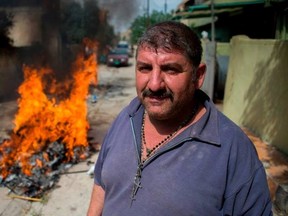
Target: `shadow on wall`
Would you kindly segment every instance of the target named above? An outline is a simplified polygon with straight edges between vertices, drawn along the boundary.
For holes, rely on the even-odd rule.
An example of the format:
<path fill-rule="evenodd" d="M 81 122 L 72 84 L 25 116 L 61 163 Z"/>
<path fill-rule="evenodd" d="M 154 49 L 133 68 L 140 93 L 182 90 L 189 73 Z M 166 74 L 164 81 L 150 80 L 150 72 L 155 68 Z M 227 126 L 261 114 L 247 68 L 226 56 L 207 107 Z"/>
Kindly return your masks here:
<path fill-rule="evenodd" d="M 288 72 L 287 74 L 288 63 L 287 59 L 288 53 L 288 41 L 277 41 L 273 44 L 263 42 L 262 47 L 257 56 L 253 56 L 255 63 L 255 68 L 251 84 L 247 89 L 244 98 L 244 102 L 247 104 L 243 112 L 242 119 L 243 125 L 251 129 L 264 140 L 288 154 L 288 135 L 287 131 L 288 125 L 288 116 L 287 112 L 288 104 Z M 271 54 L 266 54 L 271 50 Z M 264 59 L 263 56 L 267 56 Z"/>

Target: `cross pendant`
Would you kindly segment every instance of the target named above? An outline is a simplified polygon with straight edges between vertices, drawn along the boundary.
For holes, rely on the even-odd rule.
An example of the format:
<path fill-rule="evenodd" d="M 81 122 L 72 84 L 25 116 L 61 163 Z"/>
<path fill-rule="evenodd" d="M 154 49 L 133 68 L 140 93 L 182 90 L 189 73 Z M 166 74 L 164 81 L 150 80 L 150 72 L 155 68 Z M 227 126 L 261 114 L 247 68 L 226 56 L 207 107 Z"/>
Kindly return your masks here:
<path fill-rule="evenodd" d="M 153 150 L 149 149 L 146 147 L 146 154 L 147 156 L 151 154 Z"/>
<path fill-rule="evenodd" d="M 134 179 L 133 187 L 131 195 L 131 204 L 132 206 L 132 202 L 136 199 L 135 197 L 137 192 L 139 188 L 142 188 L 141 183 L 142 166 L 142 163 L 140 163 L 137 168 L 137 171 L 135 176 Z"/>

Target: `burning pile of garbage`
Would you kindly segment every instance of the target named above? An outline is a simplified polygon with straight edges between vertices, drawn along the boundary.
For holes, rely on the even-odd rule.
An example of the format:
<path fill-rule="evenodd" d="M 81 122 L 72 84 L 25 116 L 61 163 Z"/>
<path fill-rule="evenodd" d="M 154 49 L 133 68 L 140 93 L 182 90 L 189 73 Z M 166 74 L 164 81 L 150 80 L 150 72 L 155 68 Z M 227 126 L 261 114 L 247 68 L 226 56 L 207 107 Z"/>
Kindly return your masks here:
<path fill-rule="evenodd" d="M 86 101 L 90 84 L 97 84 L 97 71 L 96 52 L 90 52 L 89 55 L 84 53 L 79 55 L 73 64 L 72 71 L 72 77 L 58 84 L 53 76 L 53 71 L 48 68 L 36 68 L 23 66 L 24 80 L 18 90 L 20 97 L 18 101 L 18 111 L 15 117 L 14 124 L 15 126 L 8 140 L 4 140 L 0 145 L 0 184 L 8 188 L 14 193 L 31 197 L 40 197 L 49 189 L 53 187 L 59 178 L 59 174 L 64 170 L 73 164 L 85 159 L 89 156 L 91 148 L 88 141 L 87 136 L 89 125 L 87 118 L 87 105 Z M 95 48 L 95 44 L 87 40 L 85 46 L 93 51 Z"/>

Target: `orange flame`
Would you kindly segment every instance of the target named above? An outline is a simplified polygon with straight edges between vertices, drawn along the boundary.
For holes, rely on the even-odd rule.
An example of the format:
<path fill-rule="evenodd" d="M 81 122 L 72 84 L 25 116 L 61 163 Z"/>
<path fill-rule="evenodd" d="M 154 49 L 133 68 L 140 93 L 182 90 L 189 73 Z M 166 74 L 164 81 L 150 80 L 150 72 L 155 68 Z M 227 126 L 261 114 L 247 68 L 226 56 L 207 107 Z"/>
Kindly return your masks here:
<path fill-rule="evenodd" d="M 84 54 L 79 54 L 73 66 L 72 74 L 74 78 L 60 85 L 53 79 L 48 83 L 46 78 L 52 75 L 52 70 L 48 68 L 42 68 L 38 69 L 27 66 L 23 66 L 24 76 L 24 81 L 19 88 L 18 91 L 21 96 L 18 102 L 19 108 L 14 121 L 15 126 L 10 140 L 7 140 L 0 144 L 0 174 L 5 178 L 9 173 L 10 167 L 17 163 L 20 164 L 23 173 L 30 175 L 32 166 L 30 163 L 30 159 L 33 154 L 43 151 L 49 143 L 59 140 L 65 145 L 66 151 L 66 157 L 69 162 L 74 156 L 73 148 L 78 147 L 88 147 L 87 136 L 87 132 L 89 128 L 89 124 L 87 120 L 87 110 L 86 101 L 90 83 L 97 84 L 97 65 L 95 48 L 95 44 L 90 41 L 86 40 L 84 45 L 91 51 L 88 56 Z M 70 96 L 60 101 L 54 93 L 58 93 L 61 91 L 70 91 Z M 42 166 L 42 162 L 37 160 L 36 165 Z M 48 161 L 48 156 L 44 152 L 43 157 Z M 44 93 L 48 90 L 48 94 Z"/>

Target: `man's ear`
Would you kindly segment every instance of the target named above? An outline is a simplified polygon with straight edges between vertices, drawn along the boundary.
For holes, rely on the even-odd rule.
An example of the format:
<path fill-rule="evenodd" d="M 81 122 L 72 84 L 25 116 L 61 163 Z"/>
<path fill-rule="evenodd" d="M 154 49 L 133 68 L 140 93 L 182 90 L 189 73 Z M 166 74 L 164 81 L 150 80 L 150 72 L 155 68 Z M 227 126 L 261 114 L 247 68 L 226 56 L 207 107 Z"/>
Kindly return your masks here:
<path fill-rule="evenodd" d="M 200 89 L 202 86 L 204 82 L 206 70 L 206 64 L 204 63 L 200 63 L 200 64 L 197 69 L 196 74 L 195 86 L 196 89 Z"/>

